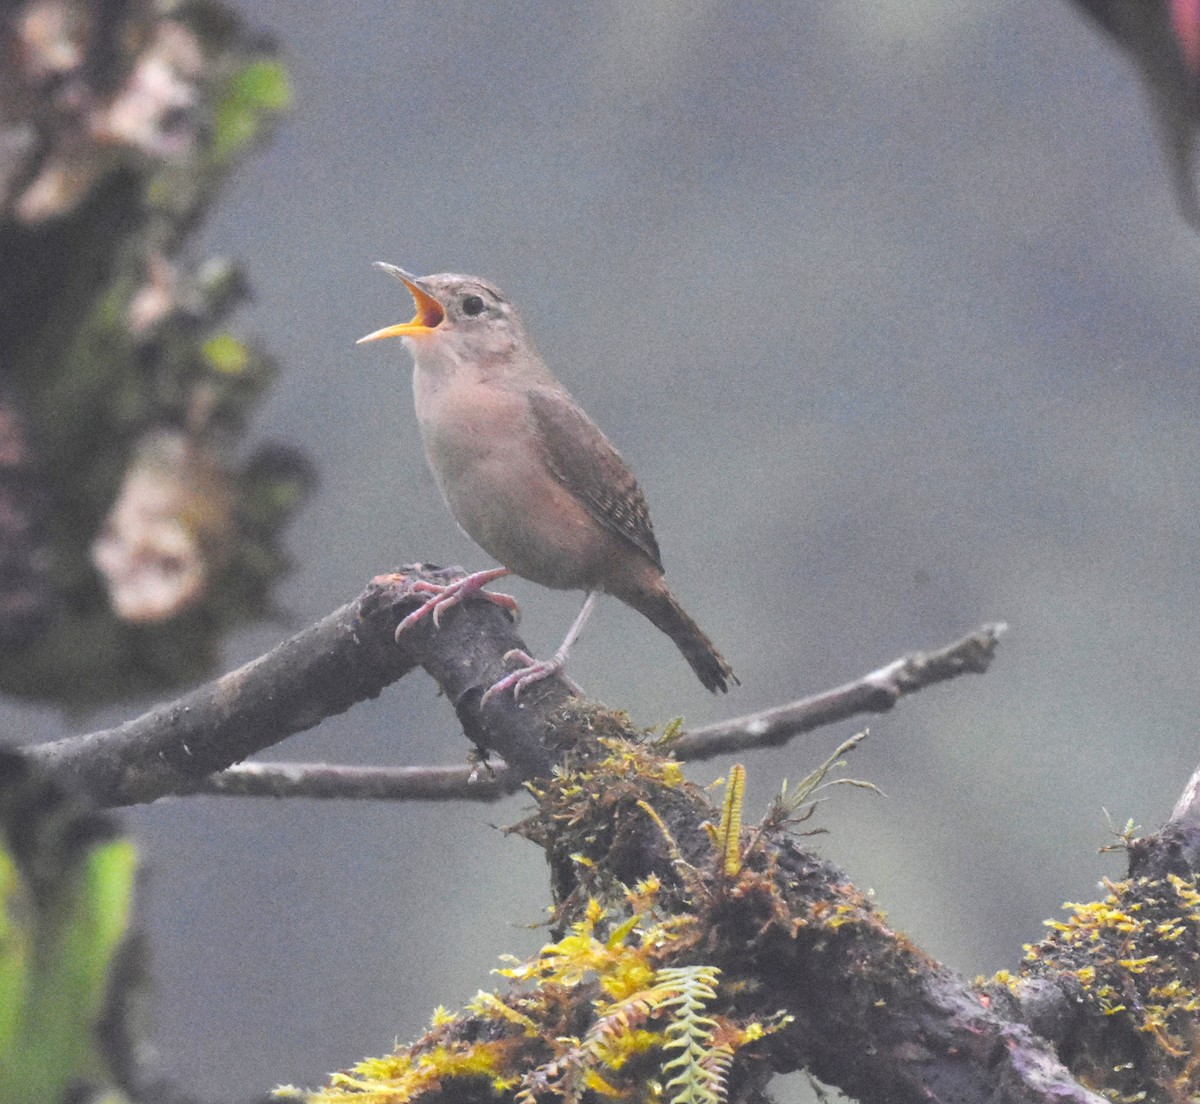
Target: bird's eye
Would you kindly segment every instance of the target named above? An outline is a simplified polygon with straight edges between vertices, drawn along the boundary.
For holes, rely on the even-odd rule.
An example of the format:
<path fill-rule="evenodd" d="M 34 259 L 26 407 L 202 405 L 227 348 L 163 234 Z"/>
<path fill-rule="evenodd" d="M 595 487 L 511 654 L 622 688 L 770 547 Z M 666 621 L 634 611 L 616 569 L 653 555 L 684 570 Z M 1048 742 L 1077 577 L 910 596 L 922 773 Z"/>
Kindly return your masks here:
<path fill-rule="evenodd" d="M 485 308 L 485 301 L 479 296 L 473 295 L 465 298 L 462 303 L 463 312 L 468 316 L 476 316 L 482 313 Z"/>

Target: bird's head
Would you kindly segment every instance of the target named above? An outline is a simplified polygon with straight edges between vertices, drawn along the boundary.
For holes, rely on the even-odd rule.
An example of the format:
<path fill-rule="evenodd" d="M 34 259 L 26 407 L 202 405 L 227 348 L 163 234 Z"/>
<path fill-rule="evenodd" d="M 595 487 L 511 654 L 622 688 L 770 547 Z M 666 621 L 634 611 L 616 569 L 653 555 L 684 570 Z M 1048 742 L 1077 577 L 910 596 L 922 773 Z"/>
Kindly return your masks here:
<path fill-rule="evenodd" d="M 417 313 L 410 321 L 382 328 L 359 339 L 359 344 L 391 337 L 405 337 L 418 364 L 433 366 L 451 361 L 480 367 L 495 366 L 511 359 L 529 346 L 519 316 L 498 289 L 480 278 L 449 273 L 418 277 L 394 265 L 377 261 L 378 266 L 402 282 L 413 298 Z"/>

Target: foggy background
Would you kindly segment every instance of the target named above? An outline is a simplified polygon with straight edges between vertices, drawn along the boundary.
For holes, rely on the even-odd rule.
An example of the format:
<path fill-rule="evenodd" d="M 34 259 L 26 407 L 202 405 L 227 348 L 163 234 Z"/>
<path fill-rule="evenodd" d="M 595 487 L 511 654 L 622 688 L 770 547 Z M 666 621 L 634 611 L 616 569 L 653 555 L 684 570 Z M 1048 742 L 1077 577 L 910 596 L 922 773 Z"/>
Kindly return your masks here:
<path fill-rule="evenodd" d="M 724 700 L 706 695 L 667 638 L 612 599 L 603 602 L 574 653 L 570 674 L 593 695 L 654 726 L 681 712 L 691 724 L 758 710 L 840 683 L 914 648 L 940 647 L 989 619 L 1011 623 L 991 672 L 919 694 L 878 719 L 850 768 L 889 796 L 836 790 L 813 845 L 844 868 L 919 945 L 968 976 L 1013 966 L 1063 900 L 1086 899 L 1124 864 L 1095 850 L 1110 839 L 1103 810 L 1153 829 L 1164 820 L 1196 761 L 1200 421 L 1195 361 L 1200 239 L 1179 219 L 1133 68 L 1067 3 L 1044 0 L 823 0 L 792 5 L 359 2 L 351 6 L 244 0 L 234 7 L 280 40 L 296 86 L 296 106 L 272 145 L 240 170 L 193 252 L 238 258 L 256 290 L 238 330 L 274 352 L 284 369 L 257 430 L 308 450 L 323 484 L 290 536 L 297 569 L 279 595 L 292 620 L 243 632 L 228 643 L 230 668 L 355 596 L 372 575 L 411 560 L 490 566 L 452 522 L 424 465 L 411 407 L 409 360 L 399 342 L 354 348 L 357 336 L 412 315 L 407 295 L 370 262 L 483 274 L 511 296 L 552 368 L 626 455 L 648 496 L 672 588 L 733 664 L 743 684 Z M 244 1097 L 283 1081 L 305 1085 L 420 1032 L 435 1004 L 456 1007 L 485 986 L 501 952 L 527 956 L 547 939 L 545 865 L 535 847 L 496 830 L 523 815 L 519 796 L 495 807 L 175 799 L 125 815 L 148 869 L 141 900 L 157 966 L 152 1030 L 168 1069 L 200 1094 Z M 451 710 L 419 671 L 381 697 L 275 749 L 276 757 L 384 764 L 461 763 L 469 749 Z M 745 758 L 751 820 L 785 778 L 798 779 L 857 727 L 849 723 Z M 516 582 L 526 638 L 541 655 L 556 648 L 580 600 Z M 5 726 L 35 740 L 118 722 L 151 702 L 80 718 L 4 705 Z M 689 770 L 704 783 L 728 769 L 721 760 Z"/>

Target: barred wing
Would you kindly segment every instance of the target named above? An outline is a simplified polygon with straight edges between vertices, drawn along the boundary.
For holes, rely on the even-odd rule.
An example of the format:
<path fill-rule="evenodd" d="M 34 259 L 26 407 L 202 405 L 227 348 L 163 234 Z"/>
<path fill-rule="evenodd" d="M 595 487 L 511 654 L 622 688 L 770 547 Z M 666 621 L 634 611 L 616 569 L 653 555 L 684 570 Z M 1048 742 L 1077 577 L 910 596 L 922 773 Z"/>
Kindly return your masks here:
<path fill-rule="evenodd" d="M 634 475 L 609 440 L 565 391 L 539 386 L 529 392 L 530 407 L 547 467 L 552 474 L 585 508 L 596 521 L 637 548 L 662 571 L 662 561 L 644 497 Z"/>

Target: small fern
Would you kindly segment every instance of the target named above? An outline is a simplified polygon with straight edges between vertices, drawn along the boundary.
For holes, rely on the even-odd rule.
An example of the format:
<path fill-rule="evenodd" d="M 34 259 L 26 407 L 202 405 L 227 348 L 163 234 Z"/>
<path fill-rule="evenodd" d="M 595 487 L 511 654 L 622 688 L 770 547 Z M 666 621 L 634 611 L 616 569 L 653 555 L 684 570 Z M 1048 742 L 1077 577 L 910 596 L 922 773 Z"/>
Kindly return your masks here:
<path fill-rule="evenodd" d="M 837 785 L 844 785 L 881 792 L 875 784 L 856 779 L 840 777 L 831 779 L 826 777 L 832 772 L 846 766 L 842 756 L 855 749 L 869 734 L 869 730 L 865 729 L 840 744 L 828 758 L 795 786 L 789 787 L 785 779 L 779 794 L 773 801 L 759 829 L 759 833 L 779 829 L 786 825 L 805 821 L 811 816 L 820 800 L 818 796 L 822 791 Z"/>
<path fill-rule="evenodd" d="M 657 970 L 653 985 L 599 1010 L 596 1021 L 581 1040 L 574 1041 L 564 1053 L 527 1074 L 516 1096 L 517 1104 L 533 1104 L 540 1095 L 549 1093 L 575 1103 L 587 1088 L 607 1096 L 623 1095 L 606 1077 L 604 1071 L 617 1072 L 632 1057 L 657 1048 L 667 1053 L 679 1051 L 662 1065 L 662 1073 L 669 1078 L 670 1104 L 723 1104 L 725 1077 L 735 1049 L 731 1045 L 711 1046 L 717 1022 L 702 1014 L 706 1005 L 716 998 L 718 967 L 701 965 Z M 660 1031 L 646 1028 L 648 1021 L 665 1016 L 670 1020 Z"/>
<path fill-rule="evenodd" d="M 711 1044 L 716 1021 L 702 1014 L 705 1006 L 715 998 L 719 969 L 701 965 L 681 968 L 663 968 L 657 976 L 663 986 L 675 986 L 677 992 L 661 1004 L 662 1009 L 672 1011 L 675 1016 L 665 1030 L 664 1050 L 680 1052 L 662 1066 L 664 1075 L 675 1074 L 667 1081 L 666 1090 L 674 1090 L 669 1104 L 722 1104 L 724 1088 L 724 1069 L 713 1064 Z"/>
<path fill-rule="evenodd" d="M 722 871 L 727 878 L 735 878 L 742 868 L 743 858 L 740 842 L 746 771 L 740 763 L 731 767 L 719 828 L 713 829 L 709 825 L 711 839 L 720 859 Z"/>

